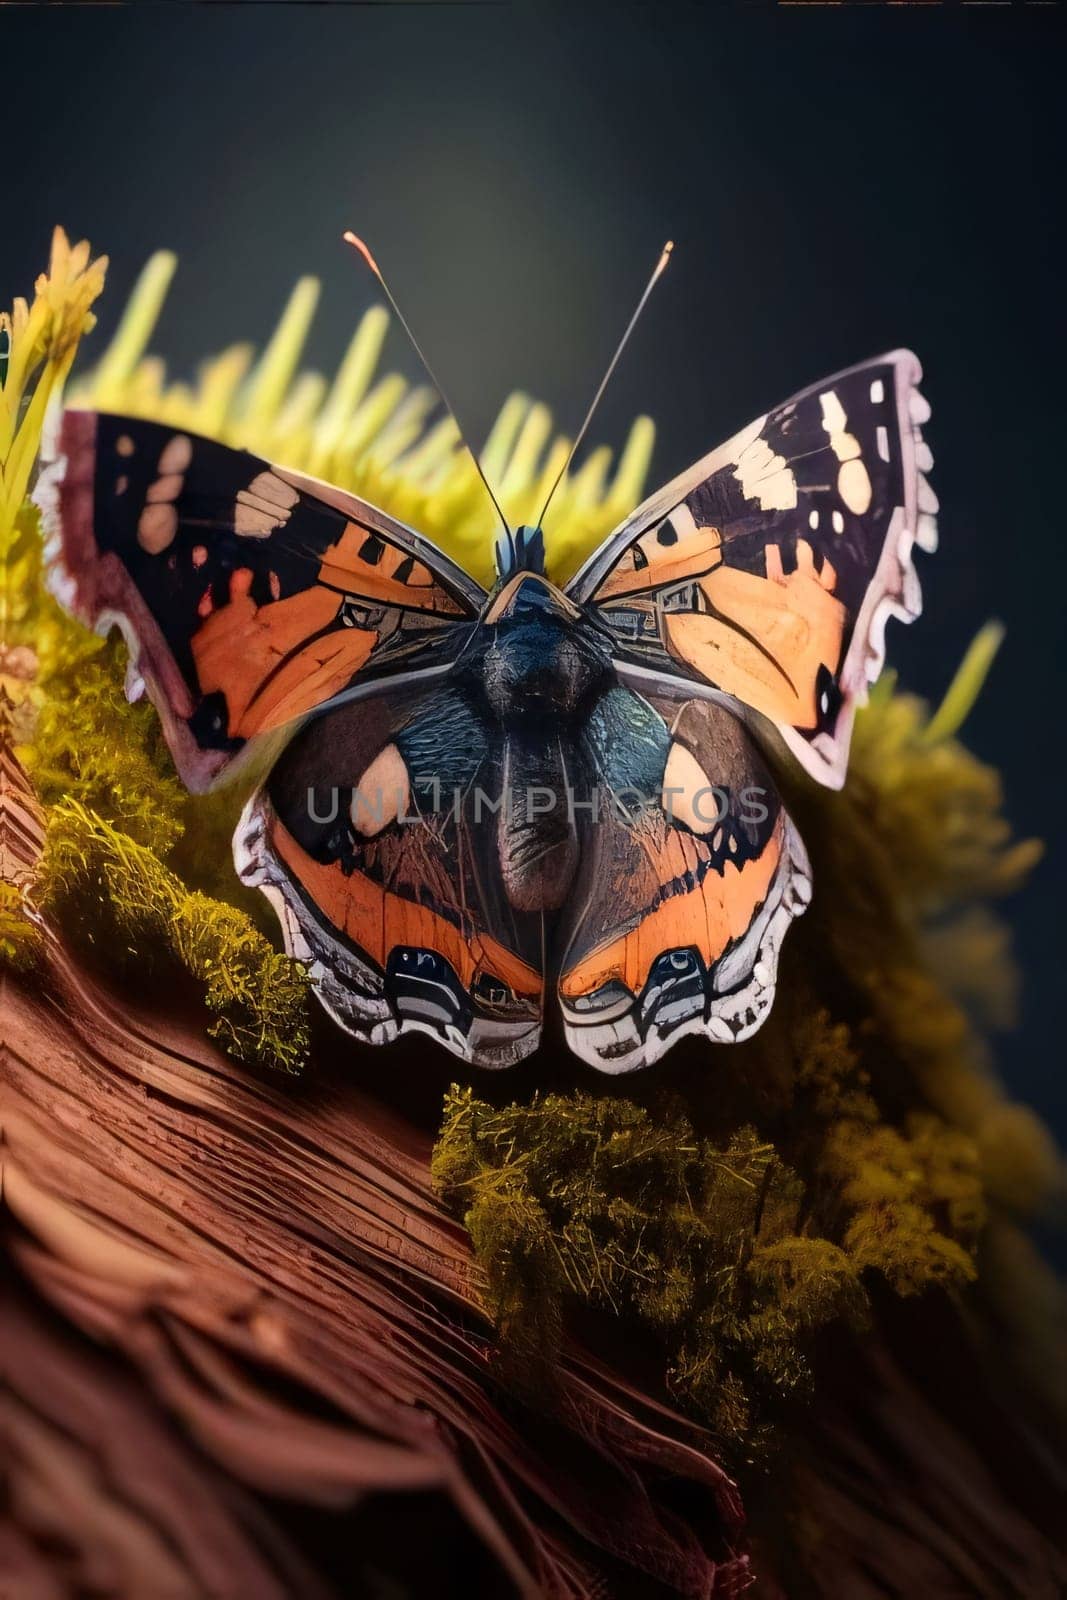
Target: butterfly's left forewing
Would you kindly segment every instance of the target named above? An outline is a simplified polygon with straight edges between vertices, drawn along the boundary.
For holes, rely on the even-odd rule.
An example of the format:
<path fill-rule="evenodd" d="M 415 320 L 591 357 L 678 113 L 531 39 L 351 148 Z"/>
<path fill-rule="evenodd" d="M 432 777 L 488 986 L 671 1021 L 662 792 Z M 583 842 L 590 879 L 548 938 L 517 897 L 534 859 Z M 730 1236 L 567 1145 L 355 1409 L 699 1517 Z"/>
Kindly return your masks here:
<path fill-rule="evenodd" d="M 920 610 L 920 590 L 912 559 L 913 545 L 934 548 L 936 501 L 923 473 L 931 460 L 920 430 L 929 410 L 917 387 L 921 371 L 915 355 L 901 350 L 830 377 L 763 416 L 644 503 L 589 560 L 567 587 L 573 599 L 594 608 L 613 636 L 617 666 L 624 679 L 640 687 L 684 694 L 698 686 L 727 696 L 770 720 L 811 775 L 836 788 L 844 781 L 853 716 L 884 661 L 884 626 L 889 615 L 910 621 Z"/>
<path fill-rule="evenodd" d="M 130 647 L 132 671 L 150 690 L 182 778 L 192 790 L 206 788 L 259 736 L 293 723 L 341 693 L 363 692 L 387 676 L 443 672 L 460 647 L 485 598 L 483 590 L 424 539 L 355 497 L 206 438 L 140 419 L 67 410 L 36 492 L 48 533 L 53 587 L 70 610 L 93 627 L 121 626 Z"/>

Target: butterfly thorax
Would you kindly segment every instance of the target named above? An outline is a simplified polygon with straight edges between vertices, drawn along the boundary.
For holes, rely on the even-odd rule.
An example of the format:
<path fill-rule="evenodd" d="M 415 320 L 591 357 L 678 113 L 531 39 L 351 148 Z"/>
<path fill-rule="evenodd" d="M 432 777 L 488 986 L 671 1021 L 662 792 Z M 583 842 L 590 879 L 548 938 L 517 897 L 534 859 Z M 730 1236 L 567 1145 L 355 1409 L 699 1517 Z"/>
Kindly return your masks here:
<path fill-rule="evenodd" d="M 503 736 L 503 803 L 496 835 L 503 882 L 510 902 L 519 910 L 550 910 L 561 904 L 578 862 L 573 797 L 586 784 L 577 757 L 581 727 L 599 696 L 613 680 L 610 661 L 596 634 L 578 626 L 582 616 L 575 606 L 542 575 L 525 571 L 504 579 L 486 609 L 484 650 L 477 675 L 486 713 Z"/>
<path fill-rule="evenodd" d="M 577 626 L 581 613 L 545 578 L 523 573 L 504 586 L 487 609 L 488 646 L 484 658 L 485 693 L 492 710 L 505 726 L 523 721 L 532 714 L 563 718 L 577 714 L 610 674 L 610 662 L 596 635 Z"/>

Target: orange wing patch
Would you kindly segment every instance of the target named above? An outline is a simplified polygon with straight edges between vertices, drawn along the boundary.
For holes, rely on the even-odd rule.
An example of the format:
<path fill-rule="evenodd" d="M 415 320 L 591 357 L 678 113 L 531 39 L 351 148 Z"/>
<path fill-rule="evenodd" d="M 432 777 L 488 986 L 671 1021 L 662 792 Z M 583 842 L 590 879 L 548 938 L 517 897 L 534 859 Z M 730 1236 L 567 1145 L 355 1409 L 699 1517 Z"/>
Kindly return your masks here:
<path fill-rule="evenodd" d="M 707 872 L 701 883 L 686 893 L 670 895 L 626 932 L 589 953 L 561 977 L 559 988 L 565 1002 L 589 994 L 614 978 L 635 994 L 643 989 L 654 961 L 667 949 L 694 946 L 710 969 L 733 941 L 742 938 L 767 895 L 781 856 L 783 823 L 781 819 L 760 855 L 739 867 L 729 860 L 721 873 Z M 695 866 L 703 853 L 694 838 L 671 830 L 655 859 L 656 878 L 664 884 Z"/>
<path fill-rule="evenodd" d="M 304 592 L 258 606 L 251 597 L 252 570 L 244 567 L 232 573 L 228 603 L 210 610 L 190 643 L 202 692 L 225 692 L 229 737 L 245 739 L 279 726 L 316 707 L 347 686 L 391 628 L 384 617 L 378 627 L 336 626 L 342 595 L 353 596 L 394 612 L 409 609 L 456 618 L 463 613 L 426 565 L 359 524 L 349 520 L 340 539 L 325 551 L 314 583 Z M 289 517 L 290 507 L 282 503 L 282 492 L 296 500 L 296 491 L 267 471 L 238 496 L 239 532 L 250 538 L 265 538 Z"/>
<path fill-rule="evenodd" d="M 455 617 L 463 615 L 462 609 L 440 584 L 425 564 L 360 524 L 349 520 L 339 540 L 324 552 L 318 578 L 320 583 L 385 605 L 418 609 Z"/>
<path fill-rule="evenodd" d="M 599 603 L 649 591 L 707 574 L 719 565 L 721 537 L 718 528 L 707 526 L 697 527 L 685 505 L 676 508 L 670 517 L 633 541 L 596 591 L 594 599 Z"/>
<path fill-rule="evenodd" d="M 228 736 L 243 739 L 281 725 L 320 704 L 345 687 L 370 656 L 380 636 L 376 630 L 334 627 L 341 604 L 336 592 L 317 586 L 284 599 L 257 606 L 250 595 L 252 572 L 239 568 L 231 577 L 229 603 L 212 611 L 189 641 L 203 693 L 224 692 L 229 711 Z"/>
<path fill-rule="evenodd" d="M 664 619 L 667 648 L 673 656 L 772 719 L 804 730 L 817 726 L 816 686 L 820 665 L 835 673 L 840 658 L 847 616 L 845 607 L 835 596 L 836 574 L 829 560 L 816 572 L 811 545 L 801 539 L 797 544 L 797 567 L 787 575 L 783 574 L 777 545 L 765 547 L 767 578 L 722 565 L 698 583 L 710 610 L 667 614 Z"/>
<path fill-rule="evenodd" d="M 391 950 L 405 946 L 433 951 L 446 959 L 468 991 L 477 976 L 488 975 L 498 979 L 522 998 L 539 1003 L 544 982 L 537 972 L 487 933 L 468 934 L 427 906 L 392 892 L 357 870 L 346 875 L 338 864 L 319 863 L 306 853 L 278 819 L 272 824 L 272 846 L 297 883 L 301 884 L 323 914 L 349 942 L 384 970 Z"/>

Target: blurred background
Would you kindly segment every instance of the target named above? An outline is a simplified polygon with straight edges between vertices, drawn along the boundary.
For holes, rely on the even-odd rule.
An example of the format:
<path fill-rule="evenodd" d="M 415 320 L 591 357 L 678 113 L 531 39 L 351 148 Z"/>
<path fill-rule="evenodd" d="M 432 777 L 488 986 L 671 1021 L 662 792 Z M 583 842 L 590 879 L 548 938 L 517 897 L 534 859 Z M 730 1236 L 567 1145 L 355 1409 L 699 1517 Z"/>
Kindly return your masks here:
<path fill-rule="evenodd" d="M 4 299 L 31 288 L 56 221 L 112 258 L 93 351 L 101 348 L 148 253 L 167 245 L 181 262 L 153 347 L 179 376 L 225 343 L 266 338 L 296 276 L 310 271 L 324 282 L 308 359 L 330 371 L 375 286 L 339 239 L 346 226 L 367 237 L 475 444 L 516 386 L 547 402 L 565 430 L 579 418 L 664 239 L 676 240 L 675 256 L 600 412 L 591 443 L 621 444 L 633 415 L 649 412 L 659 429 L 652 479 L 663 481 L 770 405 L 835 369 L 901 343 L 914 347 L 925 366 L 943 543 L 936 559 L 920 558 L 927 613 L 914 629 L 890 628 L 889 657 L 906 686 L 937 700 L 979 625 L 996 615 L 1008 637 L 964 737 L 1003 772 L 1016 828 L 1048 840 L 1049 856 L 1010 911 L 1025 979 L 1020 1026 L 998 1053 L 1003 1076 L 1059 1130 L 1067 1132 L 1067 1079 L 1060 1073 L 1065 839 L 1060 829 L 1065 633 L 1063 206 L 1062 12 L 1057 6 L 522 9 L 491 5 L 174 5 L 143 7 L 4 7 L 0 13 L 4 187 L 0 287 Z M 415 376 L 415 362 L 397 332 L 385 360 Z"/>

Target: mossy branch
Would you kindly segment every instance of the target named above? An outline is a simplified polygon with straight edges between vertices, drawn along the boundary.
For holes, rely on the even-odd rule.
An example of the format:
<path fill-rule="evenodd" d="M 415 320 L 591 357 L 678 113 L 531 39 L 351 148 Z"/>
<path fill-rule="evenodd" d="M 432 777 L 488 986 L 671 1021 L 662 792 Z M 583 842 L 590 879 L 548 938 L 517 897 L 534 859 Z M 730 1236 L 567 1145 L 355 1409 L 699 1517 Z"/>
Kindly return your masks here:
<path fill-rule="evenodd" d="M 749 1452 L 767 1443 L 769 1424 L 810 1385 L 812 1339 L 830 1321 L 863 1322 L 869 1304 L 863 1274 L 876 1271 L 902 1293 L 973 1278 L 972 1245 L 982 1211 L 974 1153 L 965 1137 L 926 1118 L 904 1134 L 853 1118 L 829 1123 L 826 1156 L 807 1184 L 751 1126 L 740 1127 L 723 1146 L 697 1136 L 677 1100 L 664 1100 L 652 1108 L 580 1094 L 536 1096 L 527 1104 L 495 1108 L 454 1086 L 447 1099 L 432 1171 L 440 1190 L 463 1217 L 487 1276 L 489 1301 L 507 1349 L 546 1368 L 570 1303 L 597 1307 L 644 1322 L 662 1340 L 670 1384 L 728 1441 Z M 820 1190 L 818 1210 L 837 1218 L 835 1238 L 805 1232 L 810 1186 Z M 855 1072 L 855 1060 L 829 1030 L 822 1053 L 846 1076 Z"/>
<path fill-rule="evenodd" d="M 104 951 L 109 965 L 127 964 L 132 971 L 162 955 L 171 957 L 205 986 L 205 1004 L 217 1015 L 209 1030 L 233 1056 L 243 1061 L 295 1073 L 305 1065 L 309 1046 L 308 983 L 301 967 L 273 949 L 242 911 L 187 888 L 151 851 L 76 801 L 66 801 L 51 808 L 36 892 L 39 905 L 90 946 Z"/>

